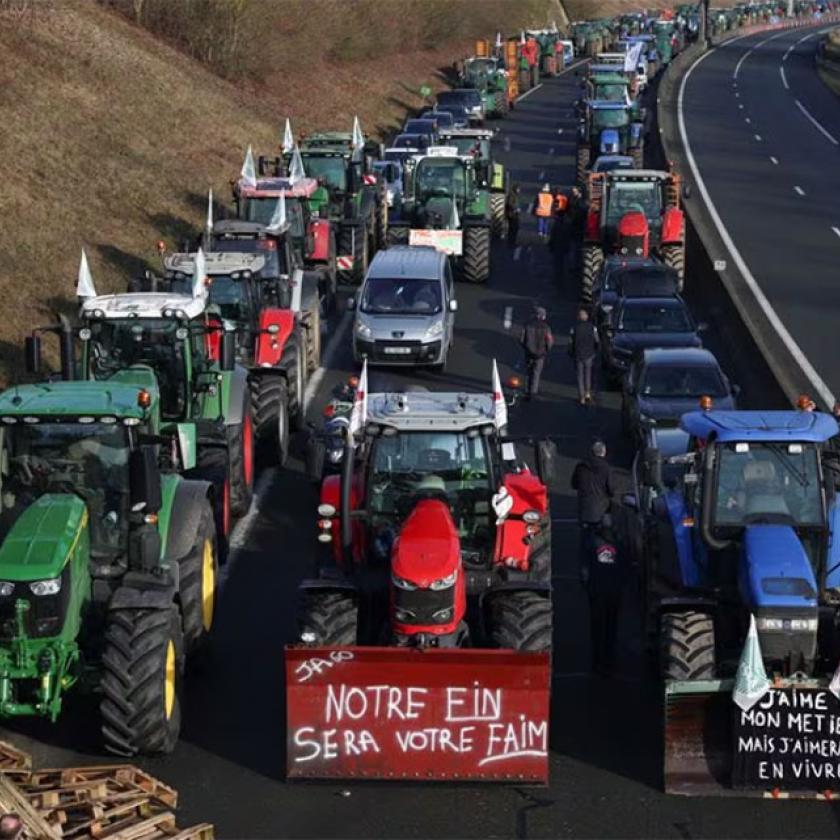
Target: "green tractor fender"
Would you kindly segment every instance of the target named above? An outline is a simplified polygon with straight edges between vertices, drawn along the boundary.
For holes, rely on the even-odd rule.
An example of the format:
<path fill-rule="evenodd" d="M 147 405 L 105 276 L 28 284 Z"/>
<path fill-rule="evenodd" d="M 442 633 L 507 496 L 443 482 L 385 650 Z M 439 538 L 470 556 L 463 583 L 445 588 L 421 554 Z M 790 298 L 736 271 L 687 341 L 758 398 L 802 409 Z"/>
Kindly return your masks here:
<path fill-rule="evenodd" d="M 211 482 L 192 479 L 179 479 L 174 484 L 174 489 L 168 504 L 163 504 L 167 512 L 165 517 L 167 527 L 165 536 L 163 554 L 164 563 L 169 564 L 178 562 L 184 559 L 194 546 L 206 500 L 211 499 L 214 491 Z M 164 523 L 164 514 L 161 510 L 161 522 Z M 170 527 L 173 522 L 177 523 L 177 527 Z"/>
<path fill-rule="evenodd" d="M 242 423 L 244 418 L 244 408 L 247 404 L 248 386 L 248 371 L 243 367 L 238 365 L 223 381 L 223 403 L 224 407 L 223 418 L 225 426 L 237 425 Z"/>

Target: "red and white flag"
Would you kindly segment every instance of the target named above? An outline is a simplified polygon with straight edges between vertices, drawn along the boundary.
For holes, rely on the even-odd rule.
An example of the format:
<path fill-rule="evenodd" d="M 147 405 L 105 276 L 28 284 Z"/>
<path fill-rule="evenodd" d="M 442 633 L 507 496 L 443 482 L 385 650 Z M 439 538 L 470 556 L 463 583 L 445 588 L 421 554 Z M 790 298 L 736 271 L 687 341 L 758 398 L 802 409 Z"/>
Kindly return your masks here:
<path fill-rule="evenodd" d="M 496 360 L 494 358 L 492 370 L 492 383 L 494 410 L 494 420 L 497 430 L 503 430 L 507 425 L 508 420 L 507 405 L 501 383 Z"/>

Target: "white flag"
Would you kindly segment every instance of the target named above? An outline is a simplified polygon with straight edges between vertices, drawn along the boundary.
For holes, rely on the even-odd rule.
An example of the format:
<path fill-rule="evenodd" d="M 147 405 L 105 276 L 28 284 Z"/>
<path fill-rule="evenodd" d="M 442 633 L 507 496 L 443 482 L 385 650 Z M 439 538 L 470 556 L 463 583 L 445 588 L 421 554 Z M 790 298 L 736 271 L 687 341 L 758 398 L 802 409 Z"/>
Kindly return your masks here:
<path fill-rule="evenodd" d="M 456 230 L 460 229 L 460 221 L 458 212 L 457 207 L 457 202 L 453 199 L 452 207 L 452 211 L 450 223 L 450 227 L 452 230 Z"/>
<path fill-rule="evenodd" d="M 213 193 L 211 188 L 208 193 L 207 217 L 206 222 L 206 228 L 208 232 L 212 232 L 213 224 Z"/>
<path fill-rule="evenodd" d="M 364 136 L 361 129 L 359 121 L 357 116 L 354 116 L 354 120 L 352 134 L 352 142 L 354 149 L 359 150 L 363 149 L 365 142 Z"/>
<path fill-rule="evenodd" d="M 284 193 L 281 192 L 269 223 L 266 227 L 266 231 L 272 233 L 279 232 L 286 226 L 286 206 Z"/>
<path fill-rule="evenodd" d="M 733 693 L 733 701 L 744 711 L 749 711 L 771 688 L 771 684 L 767 677 L 754 617 L 751 615 L 749 631 L 743 648 L 736 675 Z"/>
<path fill-rule="evenodd" d="M 494 358 L 492 370 L 492 381 L 494 412 L 494 420 L 497 430 L 502 431 L 507 425 L 508 419 L 507 406 L 500 379 L 496 360 Z"/>
<path fill-rule="evenodd" d="M 292 184 L 306 177 L 306 175 L 302 159 L 299 148 L 295 146 L 292 157 L 289 174 L 289 179 Z"/>
<path fill-rule="evenodd" d="M 205 283 L 206 275 L 206 263 L 203 250 L 199 247 L 194 259 L 193 277 L 192 286 L 192 298 L 198 298 L 203 297 L 206 293 L 206 287 Z"/>
<path fill-rule="evenodd" d="M 349 425 L 349 433 L 354 436 L 362 432 L 366 424 L 367 416 L 368 385 L 367 364 L 367 360 L 365 359 L 362 370 L 356 390 Z"/>
<path fill-rule="evenodd" d="M 282 145 L 282 149 L 285 154 L 288 154 L 292 152 L 295 146 L 294 136 L 293 135 L 290 120 L 287 118 L 285 122 L 285 126 Z"/>
<path fill-rule="evenodd" d="M 76 295 L 79 299 L 86 300 L 97 296 L 85 251 L 82 248 L 77 280 Z"/>
<path fill-rule="evenodd" d="M 520 42 L 523 46 L 526 42 L 525 34 L 524 31 L 521 31 Z"/>
<path fill-rule="evenodd" d="M 829 684 L 828 689 L 839 701 L 840 699 L 840 663 L 839 663 Z"/>
<path fill-rule="evenodd" d="M 249 144 L 240 174 L 245 186 L 250 187 L 256 187 L 256 169 L 251 146 Z"/>
<path fill-rule="evenodd" d="M 496 49 L 501 49 L 502 45 L 502 40 L 501 33 L 497 31 L 496 39 L 495 41 L 495 45 Z"/>
<path fill-rule="evenodd" d="M 624 71 L 628 73 L 632 72 L 636 72 L 639 64 L 643 47 L 643 42 L 638 42 L 631 47 L 625 55 L 624 66 Z"/>

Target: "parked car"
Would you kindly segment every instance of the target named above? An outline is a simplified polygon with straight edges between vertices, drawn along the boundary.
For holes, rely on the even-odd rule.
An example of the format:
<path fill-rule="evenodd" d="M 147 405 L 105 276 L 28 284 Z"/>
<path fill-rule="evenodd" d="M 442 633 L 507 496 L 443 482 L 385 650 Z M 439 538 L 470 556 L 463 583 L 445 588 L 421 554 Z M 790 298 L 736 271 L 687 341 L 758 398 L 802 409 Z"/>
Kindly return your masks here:
<path fill-rule="evenodd" d="M 731 384 L 721 369 L 716 358 L 708 349 L 696 348 L 648 348 L 633 360 L 624 381 L 622 400 L 622 423 L 625 431 L 640 447 L 644 442 L 646 429 L 653 427 L 659 429 L 677 427 L 681 416 L 688 411 L 697 410 L 701 397 L 711 397 L 715 410 L 735 410 L 738 387 Z"/>
<path fill-rule="evenodd" d="M 415 154 L 425 151 L 431 145 L 428 136 L 421 134 L 405 133 L 401 133 L 394 138 L 391 148 L 404 148 L 414 150 Z"/>
<path fill-rule="evenodd" d="M 601 329 L 602 361 L 605 372 L 609 380 L 616 382 L 626 373 L 635 354 L 651 347 L 702 347 L 702 342 L 698 334 L 706 325 L 696 323 L 683 299 L 676 295 L 665 297 L 622 297 L 612 314 L 610 322 Z"/>
<path fill-rule="evenodd" d="M 600 328 L 608 322 L 611 314 L 620 298 L 618 276 L 626 269 L 632 267 L 652 267 L 658 264 L 656 259 L 649 257 L 641 257 L 621 255 L 607 256 L 603 264 L 600 275 L 593 293 L 593 315 L 595 324 Z"/>
<path fill-rule="evenodd" d="M 457 310 L 451 266 L 447 256 L 431 247 L 395 246 L 377 253 L 371 263 L 357 298 L 350 298 L 349 305 L 355 312 L 353 331 L 353 356 L 358 363 L 365 357 L 370 364 L 398 365 L 431 365 L 441 370 L 445 367 L 453 339 L 455 315 Z"/>
<path fill-rule="evenodd" d="M 455 90 L 443 91 L 437 95 L 437 110 L 444 110 L 443 106 L 451 104 L 456 104 L 466 109 L 470 122 L 482 123 L 485 117 L 484 104 L 480 93 L 477 89 L 464 88 Z"/>
<path fill-rule="evenodd" d="M 612 171 L 616 169 L 631 169 L 635 167 L 632 156 L 618 155 L 600 155 L 595 161 L 592 167 L 592 172 L 598 173 Z"/>
<path fill-rule="evenodd" d="M 433 119 L 437 122 L 438 131 L 453 128 L 454 126 L 454 117 L 449 111 L 427 110 L 420 115 L 420 119 Z"/>
<path fill-rule="evenodd" d="M 428 138 L 428 145 L 436 145 L 438 136 L 438 125 L 435 119 L 419 118 L 407 119 L 403 127 L 403 134 L 421 135 Z"/>
<path fill-rule="evenodd" d="M 441 103 L 439 100 L 436 106 L 436 113 L 441 113 L 445 112 L 451 114 L 453 121 L 452 128 L 460 129 L 469 127 L 469 114 L 465 106 L 454 102 L 450 103 Z"/>

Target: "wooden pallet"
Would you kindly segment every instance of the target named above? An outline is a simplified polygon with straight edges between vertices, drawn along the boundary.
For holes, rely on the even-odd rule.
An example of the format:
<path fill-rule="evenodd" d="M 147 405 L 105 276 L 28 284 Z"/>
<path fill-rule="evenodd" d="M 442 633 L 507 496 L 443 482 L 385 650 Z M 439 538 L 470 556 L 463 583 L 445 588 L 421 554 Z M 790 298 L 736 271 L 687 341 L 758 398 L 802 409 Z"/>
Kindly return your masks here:
<path fill-rule="evenodd" d="M 203 823 L 184 830 L 177 827 L 173 810 L 177 805 L 177 792 L 144 771 L 132 765 L 123 764 L 32 770 L 30 757 L 7 743 L 0 741 L 0 813 L 16 812 L 25 825 L 23 837 L 41 840 L 59 840 L 63 838 L 99 840 L 157 840 L 162 837 L 180 840 L 213 840 L 213 825 Z"/>

